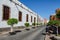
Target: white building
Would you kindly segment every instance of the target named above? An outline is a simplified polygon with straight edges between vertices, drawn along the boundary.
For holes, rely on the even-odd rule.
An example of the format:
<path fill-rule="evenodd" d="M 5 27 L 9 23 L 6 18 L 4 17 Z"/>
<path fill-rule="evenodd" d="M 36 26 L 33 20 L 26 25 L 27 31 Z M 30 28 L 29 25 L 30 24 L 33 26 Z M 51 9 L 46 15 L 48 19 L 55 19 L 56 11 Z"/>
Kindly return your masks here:
<path fill-rule="evenodd" d="M 0 28 L 4 28 L 9 27 L 11 26 L 7 25 L 7 20 L 10 18 L 15 18 L 19 20 L 18 24 L 14 25 L 17 26 L 24 26 L 24 23 L 29 22 L 31 26 L 34 21 L 37 22 L 37 13 L 34 12 L 27 7 L 23 4 L 17 0 L 0 0 Z"/>

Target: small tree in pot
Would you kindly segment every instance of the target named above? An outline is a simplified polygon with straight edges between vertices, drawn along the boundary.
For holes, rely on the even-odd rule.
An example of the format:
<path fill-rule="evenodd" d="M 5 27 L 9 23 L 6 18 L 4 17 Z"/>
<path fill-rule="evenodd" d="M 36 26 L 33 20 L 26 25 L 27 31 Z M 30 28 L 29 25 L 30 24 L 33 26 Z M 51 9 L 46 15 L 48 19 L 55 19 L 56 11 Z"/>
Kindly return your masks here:
<path fill-rule="evenodd" d="M 18 20 L 14 18 L 12 18 L 8 20 L 7 23 L 9 25 L 11 25 L 11 32 L 9 32 L 11 35 L 16 34 L 13 29 L 13 25 L 18 23 Z"/>
<path fill-rule="evenodd" d="M 42 23 L 37 23 L 37 27 L 38 27 L 42 26 Z"/>
<path fill-rule="evenodd" d="M 29 27 L 30 24 L 26 22 L 25 25 L 26 26 L 26 30 L 30 30 Z"/>
<path fill-rule="evenodd" d="M 37 25 L 35 24 L 37 23 L 32 23 L 33 26 Z"/>
<path fill-rule="evenodd" d="M 35 28 L 36 23 L 32 23 L 33 27 L 31 28 Z"/>

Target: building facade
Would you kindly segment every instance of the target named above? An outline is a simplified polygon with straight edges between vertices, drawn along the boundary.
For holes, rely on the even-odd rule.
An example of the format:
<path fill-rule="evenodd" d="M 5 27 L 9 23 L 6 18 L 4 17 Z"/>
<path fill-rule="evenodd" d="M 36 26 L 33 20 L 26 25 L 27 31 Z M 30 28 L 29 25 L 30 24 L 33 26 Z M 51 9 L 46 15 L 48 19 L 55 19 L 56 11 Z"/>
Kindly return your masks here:
<path fill-rule="evenodd" d="M 48 22 L 48 21 L 45 17 L 44 19 L 44 24 L 45 26 Z"/>
<path fill-rule="evenodd" d="M 60 12 L 60 8 L 57 8 L 55 12 L 55 13 L 56 14 L 50 15 L 50 20 L 60 20 L 60 18 L 57 18 L 56 15 L 57 14 Z"/>
<path fill-rule="evenodd" d="M 50 20 L 56 20 L 56 16 L 54 15 L 50 15 Z"/>
<path fill-rule="evenodd" d="M 32 24 L 32 23 L 36 22 L 36 24 L 38 19 L 37 18 L 37 13 L 34 12 L 23 4 L 17 0 L 0 0 L 0 28 L 3 28 L 10 27 L 10 25 L 7 25 L 7 20 L 11 18 L 15 18 L 18 19 L 19 23 L 18 21 L 18 24 L 13 25 L 16 26 L 24 26 L 24 23 L 28 22 L 28 24 L 29 22 L 31 26 Z"/>

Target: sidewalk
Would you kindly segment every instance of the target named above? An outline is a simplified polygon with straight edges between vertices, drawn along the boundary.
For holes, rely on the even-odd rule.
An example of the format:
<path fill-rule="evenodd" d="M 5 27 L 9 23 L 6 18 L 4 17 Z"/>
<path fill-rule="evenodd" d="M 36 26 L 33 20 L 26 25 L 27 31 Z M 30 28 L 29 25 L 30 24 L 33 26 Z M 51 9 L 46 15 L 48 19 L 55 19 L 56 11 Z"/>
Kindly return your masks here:
<path fill-rule="evenodd" d="M 9 32 L 11 31 L 3 31 L 5 32 L 0 32 L 0 36 L 9 35 Z M 24 30 L 27 28 L 15 28 L 14 31 L 19 30 L 23 31 Z M 32 27 L 28 27 L 31 29 L 32 29 Z"/>
<path fill-rule="evenodd" d="M 45 40 L 52 40 L 49 38 L 53 36 L 58 40 L 60 40 L 60 36 L 50 35 L 46 35 L 45 38 Z"/>
<path fill-rule="evenodd" d="M 45 38 L 45 40 L 51 40 L 49 35 L 46 35 Z"/>
<path fill-rule="evenodd" d="M 10 31 L 2 31 L 4 32 L 0 32 L 0 36 L 8 35 Z M 22 29 L 14 29 L 14 31 L 19 30 L 21 30 L 22 31 L 26 29 L 24 28 Z"/>
<path fill-rule="evenodd" d="M 0 32 L 0 36 L 7 35 L 8 35 L 9 31 L 5 32 Z"/>
<path fill-rule="evenodd" d="M 60 36 L 56 36 L 54 37 L 58 39 L 56 40 L 60 40 Z"/>

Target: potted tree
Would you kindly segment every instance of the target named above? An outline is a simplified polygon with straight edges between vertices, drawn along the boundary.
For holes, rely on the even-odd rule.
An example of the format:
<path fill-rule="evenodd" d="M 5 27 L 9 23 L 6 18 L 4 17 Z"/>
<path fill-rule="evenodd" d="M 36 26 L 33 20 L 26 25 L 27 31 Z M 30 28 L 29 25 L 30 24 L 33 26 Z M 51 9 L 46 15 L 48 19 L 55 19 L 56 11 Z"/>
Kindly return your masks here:
<path fill-rule="evenodd" d="M 30 30 L 29 27 L 30 24 L 26 22 L 25 25 L 26 26 L 26 30 Z"/>
<path fill-rule="evenodd" d="M 40 23 L 40 26 L 42 26 L 42 23 Z"/>
<path fill-rule="evenodd" d="M 41 26 L 41 23 L 36 23 L 38 28 L 39 27 Z"/>
<path fill-rule="evenodd" d="M 34 30 L 36 23 L 32 23 L 33 27 L 32 27 Z"/>
<path fill-rule="evenodd" d="M 37 27 L 41 26 L 40 25 L 40 23 L 37 23 Z"/>
<path fill-rule="evenodd" d="M 11 35 L 16 34 L 16 32 L 14 32 L 13 28 L 14 24 L 17 24 L 18 22 L 18 20 L 14 18 L 12 18 L 8 20 L 7 23 L 9 25 L 11 25 L 11 31 L 8 33 Z"/>

